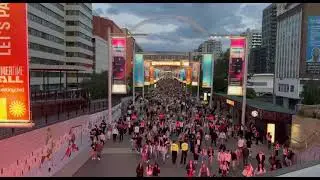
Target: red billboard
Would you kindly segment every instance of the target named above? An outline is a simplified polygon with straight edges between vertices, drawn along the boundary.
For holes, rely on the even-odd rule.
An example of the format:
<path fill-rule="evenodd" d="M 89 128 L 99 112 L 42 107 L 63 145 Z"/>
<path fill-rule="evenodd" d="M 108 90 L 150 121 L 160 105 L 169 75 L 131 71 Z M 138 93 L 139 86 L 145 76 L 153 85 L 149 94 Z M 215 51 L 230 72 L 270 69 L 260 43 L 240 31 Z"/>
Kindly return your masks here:
<path fill-rule="evenodd" d="M 112 48 L 113 66 L 113 70 L 112 68 L 113 74 L 112 93 L 117 94 L 126 94 L 127 92 L 126 79 L 126 38 L 124 37 L 112 37 Z"/>
<path fill-rule="evenodd" d="M 243 92 L 242 91 L 244 72 L 245 61 L 246 39 L 243 37 L 239 37 L 235 38 L 231 38 L 230 57 L 229 62 L 228 83 L 228 95 L 233 95 L 242 96 Z"/>
<path fill-rule="evenodd" d="M 27 3 L 0 3 L 0 127 L 29 127 L 33 126 L 31 119 L 30 105 L 29 72 L 28 47 L 28 35 L 27 12 Z"/>

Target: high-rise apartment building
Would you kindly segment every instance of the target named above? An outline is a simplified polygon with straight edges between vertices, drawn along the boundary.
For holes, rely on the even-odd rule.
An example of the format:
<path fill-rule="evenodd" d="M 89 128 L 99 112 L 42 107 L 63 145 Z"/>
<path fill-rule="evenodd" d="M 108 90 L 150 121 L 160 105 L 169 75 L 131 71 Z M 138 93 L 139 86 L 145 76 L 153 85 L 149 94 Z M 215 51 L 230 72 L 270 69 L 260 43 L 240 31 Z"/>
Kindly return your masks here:
<path fill-rule="evenodd" d="M 315 80 L 320 79 L 320 69 L 319 50 L 320 46 L 317 38 L 320 31 L 319 29 L 320 25 L 320 4 L 316 3 L 277 3 L 277 34 L 276 47 L 275 70 L 275 91 L 276 95 L 279 99 L 279 102 L 285 107 L 289 107 L 293 108 L 301 99 L 301 93 L 303 90 L 303 85 L 309 80 Z"/>
<path fill-rule="evenodd" d="M 70 87 L 77 87 L 76 81 L 81 82 L 82 79 L 89 76 L 92 72 L 93 57 L 92 44 L 92 8 L 90 3 L 28 3 L 29 52 L 30 64 L 31 74 L 30 72 L 31 80 L 30 82 L 32 90 L 56 90 L 66 88 L 66 83 Z M 72 72 L 66 73 L 67 69 L 72 70 L 79 70 L 79 78 L 76 78 L 76 73 Z M 67 81 L 66 80 L 66 75 L 68 76 Z"/>
<path fill-rule="evenodd" d="M 264 58 L 260 60 L 264 62 L 260 62 L 264 68 L 263 74 L 264 73 L 274 73 L 274 63 L 276 51 L 276 45 L 277 25 L 277 7 L 275 3 L 273 3 L 267 7 L 263 10 L 262 25 L 262 45 L 264 52 Z"/>
<path fill-rule="evenodd" d="M 260 60 L 262 55 L 260 50 L 255 50 L 257 51 L 252 52 L 252 49 L 259 48 L 261 48 L 262 40 L 261 35 L 261 31 L 259 30 L 253 29 L 255 30 L 247 29 L 246 32 L 245 32 L 240 35 L 243 35 L 247 37 L 248 49 L 249 56 L 248 63 L 248 72 L 250 73 L 254 73 L 258 70 L 255 70 L 255 68 L 256 64 L 260 64 L 259 62 L 255 62 Z M 256 58 L 257 57 L 259 58 Z"/>
<path fill-rule="evenodd" d="M 74 77 L 79 76 L 78 79 L 73 78 L 68 81 L 69 86 L 73 87 L 77 87 L 77 83 L 82 80 L 89 77 L 93 72 L 93 66 L 94 56 L 92 38 L 93 37 L 92 32 L 93 27 L 92 22 L 93 15 L 92 14 L 92 3 L 65 3 L 65 20 L 66 24 L 65 29 L 66 53 L 66 65 L 72 65 L 75 69 L 80 70 L 77 74 L 75 73 L 67 73 L 68 77 Z"/>
<path fill-rule="evenodd" d="M 217 58 L 221 56 L 222 54 L 222 45 L 221 41 L 216 40 L 212 39 L 207 41 L 206 41 L 201 44 L 198 49 L 198 52 L 207 53 L 212 53 L 216 56 L 214 57 Z"/>

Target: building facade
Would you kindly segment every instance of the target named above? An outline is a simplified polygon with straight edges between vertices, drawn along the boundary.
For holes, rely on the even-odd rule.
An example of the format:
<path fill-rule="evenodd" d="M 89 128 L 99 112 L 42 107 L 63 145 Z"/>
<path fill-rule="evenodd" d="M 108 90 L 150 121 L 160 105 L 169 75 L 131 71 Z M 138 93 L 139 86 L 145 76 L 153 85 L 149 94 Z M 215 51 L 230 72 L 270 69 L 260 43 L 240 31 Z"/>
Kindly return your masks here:
<path fill-rule="evenodd" d="M 67 83 L 69 87 L 77 87 L 77 82 L 81 82 L 82 79 L 89 76 L 92 72 L 93 58 L 93 46 L 91 41 L 92 35 L 92 8 L 91 3 L 28 3 L 28 22 L 29 38 L 30 74 L 31 78 L 30 82 L 31 86 L 31 90 L 59 90 L 67 88 Z M 72 72 L 66 73 L 65 70 L 80 70 L 79 78 L 76 78 L 77 74 Z"/>
<path fill-rule="evenodd" d="M 266 62 L 264 62 L 260 63 L 264 65 L 265 69 L 262 73 L 274 73 L 274 63 L 276 51 L 276 46 L 277 26 L 277 5 L 274 3 L 267 7 L 263 10 L 262 25 L 262 46 L 264 50 L 264 55 L 261 56 L 265 57 L 265 58 L 261 60 Z"/>
<path fill-rule="evenodd" d="M 320 33 L 319 28 L 310 26 L 310 22 L 309 18 L 320 17 L 320 4 L 314 3 L 279 3 L 277 6 L 277 41 L 276 45 L 275 80 L 275 91 L 277 96 L 280 97 L 282 105 L 286 107 L 294 108 L 295 104 L 299 103 L 302 97 L 301 93 L 303 90 L 303 85 L 310 80 L 319 80 L 320 76 L 319 72 L 320 68 L 319 67 L 313 67 L 316 71 L 309 71 L 308 64 L 309 59 L 307 53 L 313 53 L 311 58 L 317 57 L 316 51 L 314 49 L 319 49 L 319 45 L 314 43 L 314 38 L 309 39 L 308 36 L 314 33 Z M 308 52 L 309 45 L 313 47 L 313 52 Z"/>
<path fill-rule="evenodd" d="M 212 39 L 207 41 L 206 41 L 201 44 L 200 45 L 198 49 L 198 52 L 205 53 L 210 53 L 214 54 L 215 59 L 216 58 L 219 58 L 222 54 L 222 45 L 221 41 L 216 40 Z"/>
<path fill-rule="evenodd" d="M 273 93 L 273 83 L 274 75 L 272 74 L 265 73 L 263 74 L 253 74 L 251 78 L 249 80 L 248 78 L 248 83 L 247 87 L 250 88 L 254 89 L 257 95 L 257 96 L 272 95 Z"/>
<path fill-rule="evenodd" d="M 93 39 L 94 51 L 94 73 L 100 73 L 108 70 L 109 65 L 108 61 L 109 53 L 108 46 L 108 42 L 102 38 L 98 36 L 94 35 L 92 41 Z"/>
<path fill-rule="evenodd" d="M 240 34 L 247 37 L 248 49 L 248 58 L 249 56 L 248 63 L 248 72 L 251 73 L 255 73 L 259 72 L 255 70 L 255 64 L 259 64 L 256 62 L 259 62 L 261 58 L 260 51 L 258 48 L 260 48 L 262 43 L 261 32 L 260 30 L 252 29 L 254 30 L 248 29 L 247 29 L 245 33 Z M 253 49 L 256 49 L 254 52 Z M 258 57 L 257 59 L 255 58 Z"/>

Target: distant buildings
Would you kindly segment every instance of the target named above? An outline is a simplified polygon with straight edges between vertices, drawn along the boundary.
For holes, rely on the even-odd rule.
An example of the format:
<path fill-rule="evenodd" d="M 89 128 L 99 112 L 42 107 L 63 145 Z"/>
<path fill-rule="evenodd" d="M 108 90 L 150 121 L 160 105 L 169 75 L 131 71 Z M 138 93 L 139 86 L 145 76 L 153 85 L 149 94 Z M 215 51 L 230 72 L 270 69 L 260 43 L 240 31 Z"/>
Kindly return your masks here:
<path fill-rule="evenodd" d="M 247 37 L 248 41 L 249 57 L 248 62 L 248 72 L 251 73 L 259 73 L 257 69 L 256 71 L 256 64 L 259 64 L 260 59 L 262 58 L 261 56 L 261 52 L 260 47 L 261 49 L 262 40 L 261 31 L 259 30 L 253 29 L 255 30 L 247 29 L 246 32 L 242 33 L 242 35 L 244 35 Z"/>
<path fill-rule="evenodd" d="M 81 81 L 92 73 L 93 61 L 92 28 L 92 7 L 91 3 L 28 3 L 28 17 L 29 39 L 30 74 L 31 80 L 30 82 L 32 91 L 43 90 L 59 90 L 67 88 L 67 83 L 69 88 L 78 87 L 77 82 Z M 71 72 L 66 72 L 66 70 L 76 70 Z M 77 74 L 79 78 L 76 78 Z"/>
<path fill-rule="evenodd" d="M 262 57 L 263 57 L 260 61 L 260 65 L 257 65 L 259 70 L 263 70 L 259 73 L 274 73 L 274 63 L 276 51 L 276 47 L 277 27 L 277 7 L 275 3 L 273 3 L 267 7 L 263 10 L 262 25 L 262 42 L 263 52 Z"/>
<path fill-rule="evenodd" d="M 275 69 L 275 91 L 276 95 L 279 99 L 279 103 L 285 107 L 289 107 L 293 108 L 301 99 L 301 93 L 303 89 L 303 85 L 309 80 L 315 80 L 320 79 L 320 65 L 319 56 L 316 50 L 320 48 L 318 42 L 318 36 L 320 33 L 319 27 L 320 13 L 320 4 L 316 3 L 277 3 L 277 33 L 276 46 Z"/>
<path fill-rule="evenodd" d="M 197 52 L 206 53 L 210 53 L 214 54 L 214 55 L 215 58 L 219 58 L 222 54 L 222 45 L 221 41 L 215 40 L 208 40 L 199 45 L 199 48 L 198 46 Z"/>

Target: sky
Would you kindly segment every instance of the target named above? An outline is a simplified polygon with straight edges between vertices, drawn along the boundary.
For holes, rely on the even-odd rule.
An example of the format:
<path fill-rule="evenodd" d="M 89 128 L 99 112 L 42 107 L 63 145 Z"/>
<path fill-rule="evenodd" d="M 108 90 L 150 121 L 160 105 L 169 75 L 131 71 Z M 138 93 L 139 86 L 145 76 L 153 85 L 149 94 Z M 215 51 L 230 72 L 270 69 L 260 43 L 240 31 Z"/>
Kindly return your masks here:
<path fill-rule="evenodd" d="M 149 36 L 140 36 L 135 37 L 137 43 L 141 46 L 144 51 L 179 51 L 183 52 L 195 50 L 203 42 L 209 38 L 209 34 L 217 33 L 218 34 L 239 34 L 243 32 L 248 28 L 253 29 L 261 29 L 262 21 L 262 10 L 270 4 L 266 3 L 133 3 L 95 3 L 93 6 L 94 15 L 98 15 L 112 20 L 120 27 L 128 28 L 131 33 L 145 33 Z M 223 50 L 227 49 L 229 45 L 229 40 L 222 38 Z"/>

